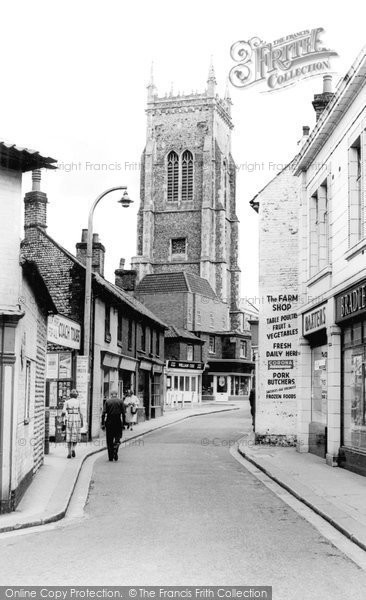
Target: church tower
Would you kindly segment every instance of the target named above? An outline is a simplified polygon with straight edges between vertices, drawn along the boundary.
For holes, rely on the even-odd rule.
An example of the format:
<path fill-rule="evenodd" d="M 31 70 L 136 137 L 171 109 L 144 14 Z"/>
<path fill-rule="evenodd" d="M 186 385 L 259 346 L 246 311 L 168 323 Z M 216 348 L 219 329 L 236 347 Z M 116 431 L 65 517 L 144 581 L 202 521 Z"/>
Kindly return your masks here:
<path fill-rule="evenodd" d="M 209 70 L 206 89 L 203 93 L 179 94 L 171 93 L 161 97 L 157 94 L 152 75 L 148 87 L 147 118 L 147 138 L 141 165 L 141 201 L 138 215 L 137 246 L 137 256 L 132 258 L 132 268 L 136 270 L 139 280 L 147 274 L 186 271 L 207 279 L 219 298 L 227 303 L 230 312 L 232 329 L 240 329 L 240 270 L 238 266 L 238 223 L 235 194 L 236 168 L 231 153 L 231 100 L 227 90 L 223 100 L 216 93 L 216 81 L 212 63 Z"/>

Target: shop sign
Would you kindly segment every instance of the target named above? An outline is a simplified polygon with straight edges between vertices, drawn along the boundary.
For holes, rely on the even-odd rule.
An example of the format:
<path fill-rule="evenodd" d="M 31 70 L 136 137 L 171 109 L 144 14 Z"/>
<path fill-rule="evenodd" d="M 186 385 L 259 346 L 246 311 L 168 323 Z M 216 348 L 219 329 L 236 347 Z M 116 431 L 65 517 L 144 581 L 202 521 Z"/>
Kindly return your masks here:
<path fill-rule="evenodd" d="M 293 369 L 294 367 L 294 361 L 292 360 L 269 360 L 268 363 L 268 369 L 270 370 L 283 369 L 281 368 Z"/>
<path fill-rule="evenodd" d="M 47 341 L 51 343 L 78 350 L 80 349 L 81 331 L 80 325 L 69 319 L 60 315 L 51 315 L 48 317 L 47 332 Z"/>
<path fill-rule="evenodd" d="M 87 410 L 88 394 L 88 382 L 89 378 L 88 371 L 88 357 L 80 355 L 76 357 L 76 388 L 78 392 L 78 397 L 80 404 L 80 409 L 83 416 L 83 427 L 82 431 L 87 433 L 88 427 L 87 420 L 87 416 L 88 408 Z"/>
<path fill-rule="evenodd" d="M 340 322 L 345 320 L 362 314 L 366 312 L 366 282 L 361 282 L 344 292 L 336 296 L 336 322 Z"/>
<path fill-rule="evenodd" d="M 203 363 L 189 362 L 169 361 L 168 362 L 168 368 L 177 369 L 201 370 L 203 369 Z"/>
<path fill-rule="evenodd" d="M 326 303 L 313 309 L 303 314 L 303 337 L 319 331 L 326 328 Z"/>

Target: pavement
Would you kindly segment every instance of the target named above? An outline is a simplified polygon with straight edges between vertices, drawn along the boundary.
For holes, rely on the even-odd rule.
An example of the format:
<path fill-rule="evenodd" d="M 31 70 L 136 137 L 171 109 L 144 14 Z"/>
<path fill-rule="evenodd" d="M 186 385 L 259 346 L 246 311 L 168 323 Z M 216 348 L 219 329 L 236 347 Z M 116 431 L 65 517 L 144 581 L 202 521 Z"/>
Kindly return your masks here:
<path fill-rule="evenodd" d="M 11 531 L 42 525 L 60 520 L 65 516 L 83 464 L 88 457 L 106 450 L 105 432 L 101 431 L 100 436 L 87 443 L 81 443 L 76 446 L 76 458 L 67 460 L 67 443 L 50 444 L 50 453 L 44 457 L 44 464 L 36 474 L 15 511 L 0 516 L 0 534 Z M 163 416 L 137 424 L 133 431 L 125 430 L 123 434 L 123 444 L 151 432 L 191 417 L 218 412 L 237 410 L 239 407 L 232 404 L 222 403 L 195 405 L 190 408 L 167 409 Z"/>
<path fill-rule="evenodd" d="M 324 459 L 309 453 L 298 453 L 294 447 L 281 447 L 254 445 L 254 435 L 250 434 L 241 439 L 238 443 L 238 450 L 241 455 L 262 471 L 269 477 L 314 511 L 361 548 L 366 551 L 366 478 L 342 468 L 328 466 Z"/>

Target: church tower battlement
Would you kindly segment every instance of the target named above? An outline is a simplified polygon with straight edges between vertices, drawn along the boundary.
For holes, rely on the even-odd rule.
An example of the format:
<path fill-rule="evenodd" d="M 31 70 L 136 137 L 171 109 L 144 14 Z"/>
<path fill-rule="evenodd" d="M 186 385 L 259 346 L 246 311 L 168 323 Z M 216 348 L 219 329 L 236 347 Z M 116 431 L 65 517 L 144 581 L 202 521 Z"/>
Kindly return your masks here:
<path fill-rule="evenodd" d="M 240 329 L 240 270 L 238 264 L 238 219 L 236 215 L 236 167 L 231 154 L 231 131 L 233 127 L 231 116 L 231 100 L 227 89 L 224 98 L 220 98 L 216 92 L 216 81 L 212 63 L 204 93 L 174 94 L 173 90 L 164 96 L 158 96 L 152 75 L 148 86 L 147 115 L 147 137 L 141 163 L 140 207 L 138 214 L 137 239 L 137 254 L 131 261 L 132 269 L 136 269 L 139 279 L 148 274 L 183 271 L 188 271 L 207 279 L 220 299 L 227 302 L 231 317 L 231 328 Z"/>

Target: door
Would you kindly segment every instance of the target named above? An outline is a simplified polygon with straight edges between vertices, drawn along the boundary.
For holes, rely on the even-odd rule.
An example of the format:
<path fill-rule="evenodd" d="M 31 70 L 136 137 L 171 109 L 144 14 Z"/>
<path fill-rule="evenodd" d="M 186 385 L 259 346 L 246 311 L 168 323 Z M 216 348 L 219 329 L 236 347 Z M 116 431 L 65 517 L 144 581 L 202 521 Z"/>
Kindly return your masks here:
<path fill-rule="evenodd" d="M 219 375 L 221 376 L 216 376 L 216 391 L 215 400 L 218 401 L 228 401 L 228 385 L 227 376 Z"/>

